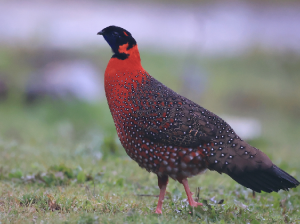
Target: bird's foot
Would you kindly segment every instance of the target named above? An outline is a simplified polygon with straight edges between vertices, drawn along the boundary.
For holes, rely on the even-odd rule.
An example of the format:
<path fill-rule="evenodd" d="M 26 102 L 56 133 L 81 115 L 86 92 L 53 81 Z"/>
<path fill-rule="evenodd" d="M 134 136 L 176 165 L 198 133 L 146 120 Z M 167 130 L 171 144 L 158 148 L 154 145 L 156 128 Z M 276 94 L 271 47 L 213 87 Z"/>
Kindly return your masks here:
<path fill-rule="evenodd" d="M 193 200 L 191 201 L 189 201 L 190 206 L 195 207 L 199 206 L 203 206 L 203 204 L 195 201 Z"/>
<path fill-rule="evenodd" d="M 185 189 L 187 195 L 188 201 L 190 205 L 190 206 L 195 207 L 199 206 L 203 206 L 203 204 L 195 201 L 194 200 L 192 196 L 193 194 L 190 190 L 188 184 L 187 178 L 185 178 L 179 181 L 179 183 L 180 181 L 183 185 Z"/>
<path fill-rule="evenodd" d="M 158 214 L 162 214 L 162 206 L 166 190 L 166 189 L 168 182 L 168 176 L 158 176 L 158 185 L 160 189 L 160 191 L 157 207 L 155 213 Z"/>
<path fill-rule="evenodd" d="M 162 210 L 158 208 L 157 208 L 155 212 L 157 214 L 162 214 Z"/>

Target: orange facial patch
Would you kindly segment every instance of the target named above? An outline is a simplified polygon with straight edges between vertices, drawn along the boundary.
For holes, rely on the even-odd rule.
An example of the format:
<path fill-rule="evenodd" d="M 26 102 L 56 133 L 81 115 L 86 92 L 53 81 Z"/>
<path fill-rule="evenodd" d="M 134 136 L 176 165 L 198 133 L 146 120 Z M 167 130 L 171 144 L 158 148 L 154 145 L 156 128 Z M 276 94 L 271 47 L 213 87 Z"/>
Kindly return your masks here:
<path fill-rule="evenodd" d="M 120 54 L 121 53 L 127 53 L 128 52 L 127 47 L 128 49 L 128 43 L 122 45 L 120 45 L 118 50 Z"/>
<path fill-rule="evenodd" d="M 124 33 L 127 37 L 129 35 L 124 31 Z"/>

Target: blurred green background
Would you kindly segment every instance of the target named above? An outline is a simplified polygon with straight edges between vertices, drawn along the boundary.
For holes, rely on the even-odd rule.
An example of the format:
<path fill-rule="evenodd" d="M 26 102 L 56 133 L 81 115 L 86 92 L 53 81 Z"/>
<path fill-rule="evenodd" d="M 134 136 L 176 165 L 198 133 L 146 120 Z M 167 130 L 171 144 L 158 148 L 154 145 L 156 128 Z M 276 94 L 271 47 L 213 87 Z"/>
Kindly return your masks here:
<path fill-rule="evenodd" d="M 299 147 L 300 125 L 300 7 L 299 1 L 248 1 L 240 2 L 178 1 L 130 2 L 110 1 L 47 1 L 1 1 L 0 32 L 0 150 L 0 207 L 4 215 L 0 218 L 17 222 L 24 218 L 17 215 L 21 207 L 13 207 L 13 201 L 17 200 L 20 205 L 27 205 L 28 197 L 34 198 L 27 207 L 45 208 L 35 201 L 42 200 L 45 191 L 49 192 L 66 207 L 70 206 L 63 198 L 73 198 L 74 194 L 89 195 L 83 186 L 92 187 L 98 195 L 109 194 L 119 197 L 141 194 L 157 194 L 156 177 L 147 173 L 130 160 L 119 143 L 103 90 L 103 73 L 112 53 L 103 38 L 95 34 L 108 25 L 117 25 L 129 30 L 138 42 L 143 66 L 151 75 L 179 93 L 184 95 L 232 123 L 245 134 L 246 140 L 263 151 L 280 167 L 300 179 Z M 230 178 L 209 172 L 190 181 L 194 187 L 201 186 L 210 197 L 210 189 L 217 189 L 216 179 L 224 185 L 224 191 L 235 189 L 236 184 Z M 51 217 L 55 220 L 89 220 L 89 216 L 75 213 L 68 217 Z M 169 191 L 176 195 L 184 189 L 178 184 L 171 181 Z M 157 201 L 154 197 L 149 210 L 143 210 L 138 214 L 151 213 Z M 64 192 L 56 190 L 56 186 L 70 186 Z M 25 212 L 31 220 L 35 214 Z M 104 208 L 100 211 L 111 218 Z M 294 210 L 300 209 L 296 200 Z M 43 215 L 39 214 L 37 219 L 44 220 Z M 170 215 L 169 220 L 179 221 Z M 49 204 L 50 196 L 44 200 Z M 293 193 L 299 197 L 299 190 Z M 115 222 L 123 220 L 120 216 Z M 144 201 L 138 197 L 135 201 Z M 122 209 L 128 213 L 129 208 Z M 233 220 L 222 217 L 226 221 Z M 91 211 L 86 206 L 85 211 Z M 246 215 L 243 220 L 249 220 Z"/>

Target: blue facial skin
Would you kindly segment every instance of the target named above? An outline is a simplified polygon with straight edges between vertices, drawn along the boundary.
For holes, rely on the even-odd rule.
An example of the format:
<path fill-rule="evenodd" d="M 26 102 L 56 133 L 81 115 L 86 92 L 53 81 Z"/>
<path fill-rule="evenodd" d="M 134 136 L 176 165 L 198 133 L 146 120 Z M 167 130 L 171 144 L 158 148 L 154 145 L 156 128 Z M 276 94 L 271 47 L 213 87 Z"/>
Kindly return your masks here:
<path fill-rule="evenodd" d="M 117 40 L 122 37 L 116 32 L 113 33 L 109 35 L 106 35 L 104 32 L 103 36 L 104 38 L 110 46 L 113 52 L 116 54 L 118 53 L 119 44 L 116 43 L 120 42 Z"/>

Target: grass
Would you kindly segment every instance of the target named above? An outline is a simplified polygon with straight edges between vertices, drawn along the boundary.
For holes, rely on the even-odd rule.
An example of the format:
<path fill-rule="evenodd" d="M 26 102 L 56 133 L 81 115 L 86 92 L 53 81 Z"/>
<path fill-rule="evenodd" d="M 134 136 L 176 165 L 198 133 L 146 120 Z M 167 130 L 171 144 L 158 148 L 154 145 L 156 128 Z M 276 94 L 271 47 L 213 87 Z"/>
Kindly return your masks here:
<path fill-rule="evenodd" d="M 208 171 L 204 174 L 190 179 L 189 183 L 196 196 L 199 187 L 199 199 L 205 206 L 194 209 L 188 206 L 183 187 L 177 182 L 170 180 L 161 216 L 154 214 L 159 191 L 156 176 L 140 169 L 134 161 L 130 160 L 118 142 L 109 110 L 105 101 L 95 105 L 78 102 L 63 102 L 46 99 L 37 104 L 27 105 L 22 100 L 21 90 L 27 73 L 34 70 L 32 62 L 39 57 L 38 53 L 26 50 L 2 49 L 8 54 L 0 54 L 2 69 L 6 74 L 17 74 L 11 78 L 7 76 L 13 90 L 7 100 L 0 102 L 0 223 L 7 223 L 179 223 L 300 223 L 300 187 L 286 192 L 257 194 L 254 198 L 251 191 L 237 184 L 227 176 Z M 256 52 L 235 58 L 199 58 L 194 62 L 207 72 L 208 78 L 203 93 L 193 97 L 197 102 L 218 114 L 226 114 L 257 117 L 262 123 L 263 129 L 262 136 L 250 142 L 268 154 L 276 164 L 300 180 L 299 149 L 300 119 L 299 112 L 300 98 L 299 55 L 273 55 Z M 190 59 L 179 56 L 157 55 L 142 51 L 143 65 L 149 72 L 164 83 L 180 92 L 185 63 Z M 95 61 L 101 52 L 91 52 L 84 55 Z M 26 59 L 21 58 L 26 55 Z"/>

